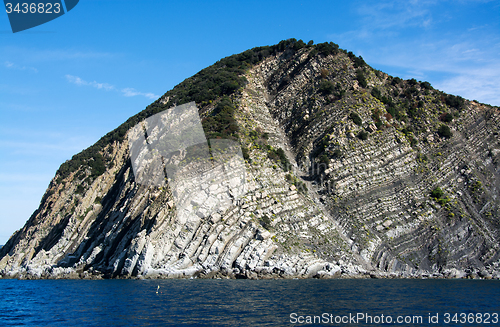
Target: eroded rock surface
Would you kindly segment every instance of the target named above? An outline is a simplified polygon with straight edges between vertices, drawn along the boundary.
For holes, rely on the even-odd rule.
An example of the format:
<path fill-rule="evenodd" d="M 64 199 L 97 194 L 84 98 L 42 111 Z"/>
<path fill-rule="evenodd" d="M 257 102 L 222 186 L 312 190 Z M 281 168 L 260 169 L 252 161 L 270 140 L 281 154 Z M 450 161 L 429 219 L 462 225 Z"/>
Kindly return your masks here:
<path fill-rule="evenodd" d="M 128 139 L 107 144 L 100 152 L 107 159 L 104 173 L 96 177 L 83 165 L 64 179 L 55 176 L 35 213 L 0 251 L 0 274 L 5 277 L 34 278 L 96 278 L 121 277 L 170 278 L 185 277 L 284 278 L 394 277 L 499 278 L 500 146 L 498 134 L 500 116 L 498 108 L 467 100 L 449 124 L 454 136 L 447 138 L 437 132 L 443 112 L 455 110 L 439 99 L 444 95 L 433 89 L 425 90 L 424 84 L 405 82 L 394 83 L 392 77 L 368 67 L 363 68 L 367 85 L 360 86 L 359 68 L 346 53 L 310 55 L 311 49 L 303 48 L 296 51 L 286 50 L 270 56 L 246 71 L 247 85 L 231 98 L 236 107 L 234 117 L 239 127 L 240 144 L 247 149 L 245 190 L 236 196 L 215 182 L 223 170 L 205 176 L 206 185 L 195 185 L 187 177 L 182 180 L 181 190 L 197 188 L 198 195 L 183 202 L 175 197 L 169 184 L 143 185 L 137 182 L 131 163 Z M 387 97 L 410 92 L 408 113 L 415 111 L 415 117 L 391 117 Z M 214 205 L 204 191 L 209 188 L 216 197 L 226 199 L 223 205 Z M 215 104 L 205 104 L 200 111 L 206 117 Z M 443 191 L 442 198 L 433 198 L 430 193 L 437 188 Z M 276 149 L 282 149 L 287 161 L 279 161 Z M 166 105 L 170 99 L 165 96 L 158 101 Z M 355 123 L 354 112 L 360 117 L 361 123 Z"/>

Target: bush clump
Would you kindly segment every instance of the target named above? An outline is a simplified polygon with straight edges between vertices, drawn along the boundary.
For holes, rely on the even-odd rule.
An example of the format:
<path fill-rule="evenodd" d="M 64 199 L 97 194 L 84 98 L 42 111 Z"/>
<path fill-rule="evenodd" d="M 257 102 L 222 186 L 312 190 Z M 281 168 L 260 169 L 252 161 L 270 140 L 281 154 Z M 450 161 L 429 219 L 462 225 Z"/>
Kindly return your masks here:
<path fill-rule="evenodd" d="M 437 187 L 431 192 L 431 197 L 439 199 L 440 198 L 444 196 L 444 193 L 441 188 Z"/>
<path fill-rule="evenodd" d="M 367 140 L 368 136 L 368 132 L 364 131 L 362 131 L 358 134 L 358 138 L 360 138 L 362 140 Z"/>
<path fill-rule="evenodd" d="M 447 203 L 451 201 L 448 196 L 446 196 L 445 197 L 444 192 L 441 188 L 437 187 L 431 191 L 431 197 L 438 203 L 443 206 L 447 204 Z"/>
<path fill-rule="evenodd" d="M 270 229 L 272 225 L 271 226 L 272 221 L 271 220 L 267 215 L 264 215 L 259 218 L 259 223 L 260 221 L 261 226 L 267 230 L 269 230 Z"/>
<path fill-rule="evenodd" d="M 362 70 L 360 68 L 356 73 L 356 78 L 359 83 L 360 86 L 364 88 L 366 88 L 368 84 L 367 83 L 366 79 Z"/>
<path fill-rule="evenodd" d="M 364 60 L 361 56 L 357 57 L 351 52 L 348 52 L 348 56 L 351 60 L 353 62 L 354 68 L 364 67 L 366 64 Z"/>
<path fill-rule="evenodd" d="M 276 162 L 280 163 L 282 167 L 287 172 L 290 168 L 290 163 L 283 149 L 279 148 L 275 149 L 269 146 L 269 148 L 268 157 Z"/>
<path fill-rule="evenodd" d="M 329 159 L 327 155 L 325 154 L 321 155 L 319 158 L 319 162 L 324 164 L 328 165 L 330 160 Z"/>
<path fill-rule="evenodd" d="M 447 138 L 451 138 L 453 134 L 450 128 L 446 125 L 442 124 L 438 130 L 438 134 L 442 137 Z"/>
<path fill-rule="evenodd" d="M 360 116 L 356 113 L 355 112 L 351 112 L 350 116 L 349 117 L 356 125 L 361 126 L 362 124 L 362 120 Z"/>
<path fill-rule="evenodd" d="M 453 119 L 453 115 L 449 113 L 443 113 L 445 114 L 441 115 L 440 120 L 444 122 L 451 122 Z"/>
<path fill-rule="evenodd" d="M 465 105 L 465 101 L 462 97 L 449 94 L 444 98 L 445 103 L 449 106 L 460 110 L 461 108 L 462 110 Z"/>
<path fill-rule="evenodd" d="M 329 95 L 333 93 L 335 89 L 335 88 L 332 82 L 324 80 L 320 83 L 318 91 L 322 94 L 325 95 Z"/>
<path fill-rule="evenodd" d="M 321 43 L 316 45 L 316 50 L 317 48 L 318 52 L 326 56 L 332 54 L 334 55 L 338 53 L 339 49 L 339 45 L 332 42 L 324 42 L 326 43 Z"/>
<path fill-rule="evenodd" d="M 208 139 L 224 138 L 233 139 L 237 139 L 237 133 L 239 129 L 236 121 L 234 117 L 235 106 L 234 105 L 229 97 L 225 96 L 218 104 L 209 117 L 202 119 L 202 124 L 205 134 Z"/>

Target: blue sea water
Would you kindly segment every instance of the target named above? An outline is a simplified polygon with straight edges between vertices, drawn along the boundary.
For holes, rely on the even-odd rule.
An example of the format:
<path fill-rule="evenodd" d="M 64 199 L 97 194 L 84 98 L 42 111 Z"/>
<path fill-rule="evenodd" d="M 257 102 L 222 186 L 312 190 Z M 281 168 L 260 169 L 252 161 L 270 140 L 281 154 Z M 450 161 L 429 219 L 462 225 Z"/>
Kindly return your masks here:
<path fill-rule="evenodd" d="M 339 326 L 489 326 L 500 325 L 500 281 L 470 280 L 201 280 L 0 280 L 0 326 L 258 326 L 294 326 L 298 325 Z M 395 321 L 399 316 L 403 319 L 401 325 Z M 364 319 L 354 321 L 352 317 L 361 318 L 363 314 Z M 389 315 L 393 323 L 387 323 Z M 451 320 L 456 312 L 456 321 Z M 430 316 L 435 323 L 429 323 Z M 487 316 L 489 323 L 485 323 Z"/>

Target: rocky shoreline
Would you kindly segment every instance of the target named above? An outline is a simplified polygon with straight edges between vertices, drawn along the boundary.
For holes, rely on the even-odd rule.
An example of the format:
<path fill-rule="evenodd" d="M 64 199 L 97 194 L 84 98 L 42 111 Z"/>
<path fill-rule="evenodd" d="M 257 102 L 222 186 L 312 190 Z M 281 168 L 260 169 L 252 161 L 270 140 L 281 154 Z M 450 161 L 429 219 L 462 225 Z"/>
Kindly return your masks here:
<path fill-rule="evenodd" d="M 347 266 L 341 267 L 337 266 L 333 267 L 329 267 L 325 270 L 312 271 L 307 274 L 296 275 L 288 274 L 284 271 L 277 271 L 277 269 L 255 272 L 257 271 L 247 271 L 241 272 L 237 269 L 230 271 L 225 270 L 201 271 L 194 269 L 190 269 L 174 271 L 158 271 L 150 272 L 146 275 L 130 276 L 113 276 L 95 270 L 85 271 L 79 271 L 72 268 L 64 268 L 44 267 L 32 269 L 22 269 L 6 273 L 4 272 L 0 273 L 0 279 L 40 280 L 45 279 L 97 280 L 108 279 L 134 279 L 138 280 L 147 279 L 239 279 L 262 280 L 295 279 L 463 279 L 486 280 L 500 280 L 500 271 L 497 264 L 495 268 L 491 267 L 483 269 L 478 269 L 472 268 L 463 270 L 459 270 L 454 268 L 448 269 L 441 273 L 423 271 L 412 273 L 391 272 L 377 271 L 376 270 L 366 271 L 361 268 L 357 267 L 353 270 Z"/>

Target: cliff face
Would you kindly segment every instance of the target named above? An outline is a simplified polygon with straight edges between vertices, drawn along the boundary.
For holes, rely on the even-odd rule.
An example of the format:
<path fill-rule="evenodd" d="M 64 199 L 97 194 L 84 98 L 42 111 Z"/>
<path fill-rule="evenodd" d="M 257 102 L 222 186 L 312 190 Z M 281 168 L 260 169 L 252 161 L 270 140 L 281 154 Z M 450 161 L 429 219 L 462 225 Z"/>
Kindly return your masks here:
<path fill-rule="evenodd" d="M 60 169 L 52 181 L 37 210 L 20 231 L 16 232 L 0 251 L 0 273 L 7 277 L 147 277 L 226 276 L 239 278 L 367 276 L 372 275 L 462 277 L 466 275 L 499 278 L 500 204 L 500 174 L 499 109 L 442 93 L 425 82 L 405 81 L 389 76 L 366 65 L 363 60 L 332 45 L 305 46 L 293 41 L 271 49 L 260 49 L 259 55 L 241 71 L 247 83 L 233 82 L 231 90 L 208 101 L 196 101 L 207 139 L 228 138 L 242 147 L 245 190 L 236 195 L 212 183 L 220 175 L 216 169 L 204 177 L 208 184 L 184 205 L 172 183 L 149 185 L 139 182 L 130 150 L 132 123 L 120 129 L 124 137 L 120 139 L 105 138 L 93 151 L 93 155 L 71 170 Z M 182 93 L 168 92 L 154 104 L 154 110 L 130 121 L 136 123 L 179 102 L 187 102 Z M 208 206 L 210 194 L 216 194 L 218 200 L 203 214 L 200 209 Z M 196 75 L 192 80 L 194 85 L 207 77 Z M 183 189 L 199 187 L 193 183 Z M 185 166 L 186 174 L 194 169 Z M 215 142 L 210 142 L 212 154 Z"/>

